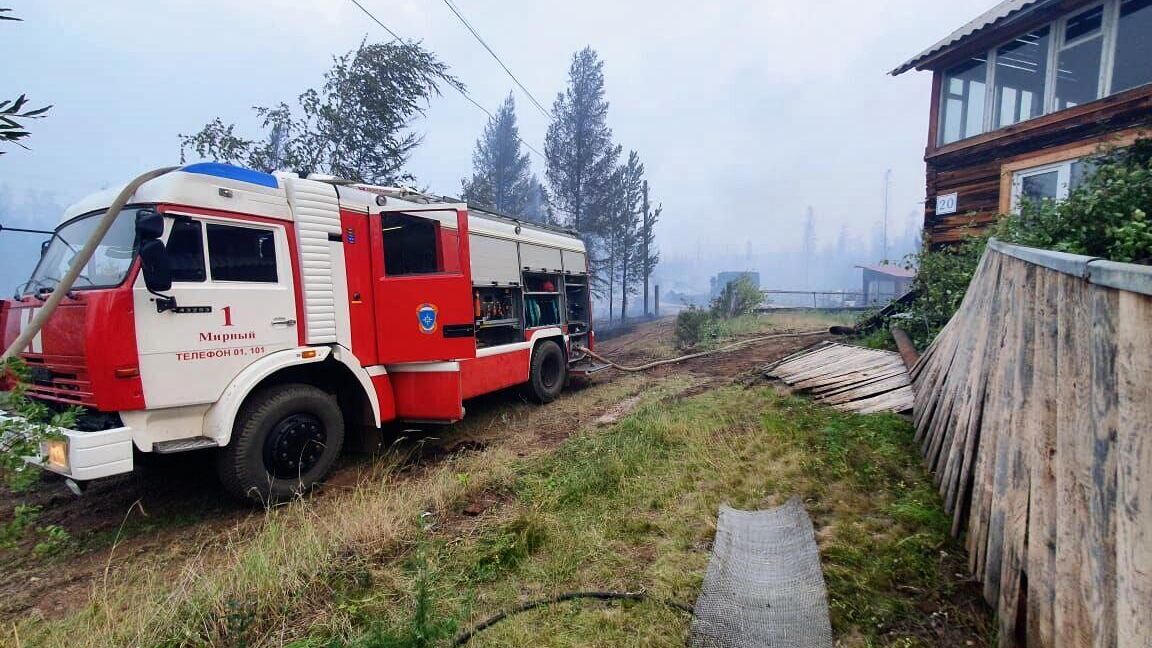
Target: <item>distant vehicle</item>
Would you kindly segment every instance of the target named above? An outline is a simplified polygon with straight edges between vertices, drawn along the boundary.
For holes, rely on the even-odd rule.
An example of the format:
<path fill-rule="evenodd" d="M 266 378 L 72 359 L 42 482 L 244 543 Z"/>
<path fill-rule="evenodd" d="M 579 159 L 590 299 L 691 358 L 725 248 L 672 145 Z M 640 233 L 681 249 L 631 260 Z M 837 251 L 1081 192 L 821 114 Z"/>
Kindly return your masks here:
<path fill-rule="evenodd" d="M 83 407 L 78 427 L 45 444 L 42 467 L 80 482 L 132 471 L 135 453 L 171 453 L 218 447 L 221 482 L 234 494 L 263 501 L 291 496 L 326 475 L 343 445 L 346 430 L 398 420 L 449 424 L 464 417 L 463 400 L 519 384 L 539 403 L 556 399 L 572 371 L 590 371 L 578 347 L 594 347 L 585 245 L 573 232 L 526 223 L 400 189 L 260 172 L 222 164 L 202 163 L 185 166 L 145 183 L 115 221 L 75 284 L 22 355 L 31 372 L 26 396 L 58 406 Z M 67 210 L 30 279 L 13 300 L 0 303 L 0 329 L 6 347 L 15 340 L 59 282 L 119 191 L 94 193 Z"/>

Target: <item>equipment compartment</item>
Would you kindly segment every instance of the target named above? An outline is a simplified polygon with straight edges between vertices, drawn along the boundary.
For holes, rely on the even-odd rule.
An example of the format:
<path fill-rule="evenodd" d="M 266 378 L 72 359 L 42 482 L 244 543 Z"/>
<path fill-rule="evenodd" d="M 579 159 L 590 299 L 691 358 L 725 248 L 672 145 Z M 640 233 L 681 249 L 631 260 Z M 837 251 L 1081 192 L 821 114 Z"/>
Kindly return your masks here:
<path fill-rule="evenodd" d="M 565 278 L 566 321 L 569 333 L 582 333 L 589 330 L 589 299 L 587 279 L 583 277 L 574 277 L 570 276 Z"/>
<path fill-rule="evenodd" d="M 519 291 L 511 288 L 489 287 L 474 287 L 473 303 L 478 347 L 485 347 L 522 341 Z"/>
<path fill-rule="evenodd" d="M 561 325 L 560 292 L 559 287 L 561 283 L 559 275 L 544 273 L 524 273 L 525 290 L 524 295 L 525 323 L 527 328 L 532 328 L 548 326 L 557 326 Z"/>

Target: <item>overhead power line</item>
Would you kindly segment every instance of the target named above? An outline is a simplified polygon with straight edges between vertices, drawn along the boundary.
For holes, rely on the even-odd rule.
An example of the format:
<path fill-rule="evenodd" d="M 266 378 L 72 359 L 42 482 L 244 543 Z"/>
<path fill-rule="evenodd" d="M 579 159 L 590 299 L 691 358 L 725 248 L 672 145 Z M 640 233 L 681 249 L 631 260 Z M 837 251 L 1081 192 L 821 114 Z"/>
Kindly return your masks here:
<path fill-rule="evenodd" d="M 378 19 L 357 0 L 350 0 L 354 4 L 371 19 L 388 33 L 396 40 L 402 40 L 399 35 Z"/>
<path fill-rule="evenodd" d="M 492 121 L 496 120 L 493 114 L 464 91 L 461 91 L 461 95 L 487 115 Z M 538 151 L 524 140 L 517 135 L 517 140 L 543 161 L 546 158 Z"/>
<path fill-rule="evenodd" d="M 403 40 L 400 36 L 381 21 L 357 0 L 350 0 L 357 7 L 373 21 L 391 35 L 396 40 Z M 466 90 L 454 84 L 449 84 L 454 88 L 467 100 L 489 117 L 490 119 L 495 120 L 495 116 L 487 109 L 468 94 Z M 531 152 L 539 157 L 542 162 L 546 160 L 545 156 L 523 139 L 517 135 L 518 141 L 526 147 Z"/>
<path fill-rule="evenodd" d="M 503 69 L 542 114 L 550 119 L 553 118 L 551 114 L 520 81 L 510 69 L 485 41 L 478 32 L 461 13 L 451 0 L 444 0 L 445 3 L 452 12 L 461 22 L 475 38 Z"/>

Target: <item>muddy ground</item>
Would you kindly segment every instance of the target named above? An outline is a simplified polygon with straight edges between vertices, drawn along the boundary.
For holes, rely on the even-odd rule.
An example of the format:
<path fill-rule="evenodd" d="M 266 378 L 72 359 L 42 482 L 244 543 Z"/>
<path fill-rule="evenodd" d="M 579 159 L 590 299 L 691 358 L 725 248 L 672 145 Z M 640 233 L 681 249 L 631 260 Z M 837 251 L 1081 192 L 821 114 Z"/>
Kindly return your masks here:
<path fill-rule="evenodd" d="M 81 607 L 109 572 L 128 568 L 167 569 L 176 574 L 191 559 L 203 560 L 214 548 L 252 531 L 263 519 L 265 512 L 236 502 L 224 494 L 216 480 L 211 455 L 201 452 L 159 458 L 131 474 L 92 482 L 83 496 L 74 496 L 59 479 L 46 478 L 26 493 L 0 492 L 0 529 L 11 522 L 18 505 L 38 506 L 40 513 L 15 542 L 15 548 L 0 549 L 0 624 L 31 614 L 52 618 Z M 594 411 L 572 405 L 574 398 L 563 398 L 544 407 L 528 403 L 513 389 L 466 402 L 467 422 L 453 426 L 419 429 L 395 426 L 386 430 L 385 440 L 407 457 L 399 470 L 411 475 L 455 452 L 514 437 L 525 454 L 550 449 L 620 403 L 603 401 Z M 718 383 L 746 379 L 763 366 L 826 338 L 818 337 L 774 339 L 750 344 L 737 350 L 657 368 L 638 378 L 613 369 L 600 373 L 587 383 L 571 385 L 570 390 L 604 390 L 613 381 L 630 380 L 630 396 L 641 391 L 648 380 L 674 375 L 683 376 L 693 384 L 687 393 L 698 393 Z M 623 364 L 635 364 L 672 355 L 673 320 L 658 320 L 601 342 L 596 349 Z M 323 487 L 312 496 L 321 500 L 355 485 L 380 467 L 372 455 L 346 453 Z M 47 544 L 52 526 L 64 530 Z"/>

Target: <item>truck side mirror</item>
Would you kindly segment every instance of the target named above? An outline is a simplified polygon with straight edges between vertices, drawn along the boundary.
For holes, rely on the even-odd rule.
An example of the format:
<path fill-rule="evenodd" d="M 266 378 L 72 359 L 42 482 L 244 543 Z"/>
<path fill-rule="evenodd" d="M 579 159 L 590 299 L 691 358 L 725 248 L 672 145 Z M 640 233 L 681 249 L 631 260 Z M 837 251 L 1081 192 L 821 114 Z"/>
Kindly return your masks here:
<path fill-rule="evenodd" d="M 146 209 L 139 209 L 136 213 L 135 229 L 137 237 L 142 241 L 159 239 L 163 235 L 164 227 L 164 216 L 158 213 L 154 210 L 145 208 Z"/>
<path fill-rule="evenodd" d="M 53 239 L 49 239 L 42 242 L 40 248 L 40 255 L 43 256 L 45 255 Z"/>
<path fill-rule="evenodd" d="M 172 285 L 171 270 L 164 243 L 157 238 L 148 238 L 143 240 L 140 245 L 141 268 L 147 289 L 154 294 L 170 290 Z"/>

